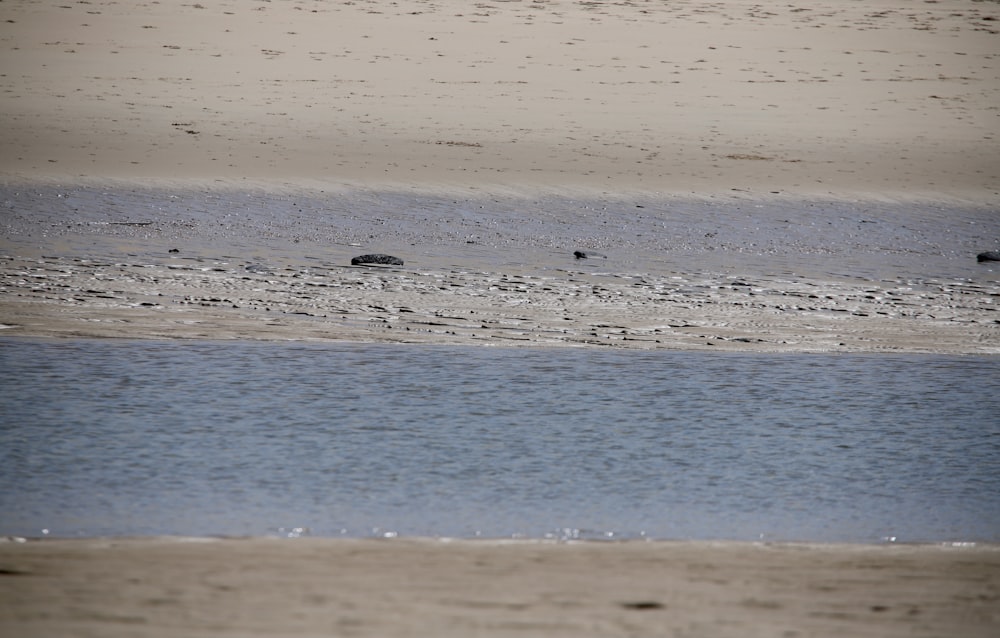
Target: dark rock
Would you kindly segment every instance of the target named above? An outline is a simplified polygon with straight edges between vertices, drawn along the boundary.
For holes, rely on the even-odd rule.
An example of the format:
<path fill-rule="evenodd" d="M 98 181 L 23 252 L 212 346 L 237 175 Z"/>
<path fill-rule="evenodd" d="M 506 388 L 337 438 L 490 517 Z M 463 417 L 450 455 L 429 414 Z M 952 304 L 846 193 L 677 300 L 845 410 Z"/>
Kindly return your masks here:
<path fill-rule="evenodd" d="M 352 258 L 351 263 L 353 265 L 376 264 L 382 264 L 402 266 L 404 264 L 403 260 L 393 256 L 382 254 L 368 254 Z"/>
<path fill-rule="evenodd" d="M 173 248 L 168 251 L 170 253 L 178 253 L 180 252 L 179 249 L 175 248 Z"/>
<path fill-rule="evenodd" d="M 573 256 L 577 259 L 585 259 L 588 257 L 586 252 L 580 251 L 575 251 Z"/>
<path fill-rule="evenodd" d="M 642 600 L 638 601 L 620 602 L 621 607 L 631 610 L 643 611 L 664 609 L 666 607 L 662 602 L 647 600 Z"/>
<path fill-rule="evenodd" d="M 586 259 L 594 257 L 607 258 L 604 254 L 591 251 L 586 251 L 578 250 L 573 252 L 575 259 Z"/>
<path fill-rule="evenodd" d="M 1000 251 L 988 251 L 977 254 L 977 262 L 994 261 L 1000 261 Z"/>

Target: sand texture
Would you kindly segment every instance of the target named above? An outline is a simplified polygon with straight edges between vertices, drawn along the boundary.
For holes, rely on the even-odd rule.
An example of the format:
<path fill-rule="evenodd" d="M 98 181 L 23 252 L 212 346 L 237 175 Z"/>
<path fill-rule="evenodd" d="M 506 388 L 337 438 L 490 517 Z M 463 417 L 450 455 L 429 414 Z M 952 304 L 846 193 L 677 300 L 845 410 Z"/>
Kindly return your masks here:
<path fill-rule="evenodd" d="M 454 197 L 350 191 L 273 193 L 248 190 L 36 187 L 32 189 L 0 189 L 6 205 L 6 236 L 0 243 L 0 322 L 3 335 L 357 341 L 513 346 L 578 346 L 654 349 L 704 349 L 767 352 L 911 352 L 989 354 L 1000 352 L 997 263 L 977 263 L 975 253 L 1000 227 L 993 209 L 905 205 L 727 199 L 698 201 L 657 198 L 585 200 L 556 197 Z M 404 265 L 351 266 L 353 256 L 383 252 L 399 257 Z"/>
<path fill-rule="evenodd" d="M 847 636 L 880 638 L 934 636 L 993 637 L 1000 625 L 1000 552 L 996 547 L 760 545 L 736 543 L 647 542 L 559 544 L 529 542 L 296 539 L 217 540 L 143 539 L 0 542 L 0 633 L 12 636 L 439 636 L 711 636 L 716 637 Z"/>
<path fill-rule="evenodd" d="M 906 195 L 996 201 L 1000 170 L 997 135 L 1000 118 L 1000 15 L 995 2 L 878 0 L 763 3 L 753 1 L 579 2 L 566 0 L 275 2 L 136 3 L 7 0 L 0 7 L 0 115 L 0 173 L 16 176 L 314 180 L 340 182 L 558 187 L 691 193 L 738 189 L 754 193 Z"/>
<path fill-rule="evenodd" d="M 991 264 L 974 271 L 952 267 L 998 245 L 1000 38 L 995 2 L 828 1 L 767 6 L 751 2 L 397 2 L 219 2 L 215 3 L 4 2 L 0 8 L 1 177 L 4 185 L 0 320 L 10 335 L 248 338 L 820 351 L 997 352 L 997 285 Z M 375 251 L 404 258 L 404 268 L 349 268 L 351 257 Z M 883 204 L 940 203 L 939 210 L 881 215 Z M 582 248 L 599 257 L 577 262 L 569 256 Z M 23 195 L 38 186 L 46 195 L 25 204 Z M 66 204 L 80 187 L 86 202 Z M 689 210 L 678 212 L 677 197 L 686 197 Z"/>
<path fill-rule="evenodd" d="M 608 275 L 599 277 L 572 272 L 541 276 L 457 270 L 415 271 L 358 267 L 250 269 L 246 264 L 212 260 L 172 260 L 156 263 L 5 257 L 0 265 L 0 285 L 7 296 L 0 302 L 0 316 L 7 336 L 27 336 L 244 339 L 557 346 L 569 345 L 653 349 L 824 352 L 896 352 L 991 354 L 1000 353 L 1000 327 L 994 319 L 1000 287 L 944 282 L 918 292 L 906 286 L 821 284 L 757 277 L 740 278 Z"/>

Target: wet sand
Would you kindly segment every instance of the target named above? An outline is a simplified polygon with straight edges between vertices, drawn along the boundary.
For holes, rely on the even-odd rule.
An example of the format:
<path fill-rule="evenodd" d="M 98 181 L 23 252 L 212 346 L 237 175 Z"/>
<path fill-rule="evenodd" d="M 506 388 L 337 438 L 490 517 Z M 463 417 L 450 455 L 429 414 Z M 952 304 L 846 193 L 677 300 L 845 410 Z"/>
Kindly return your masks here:
<path fill-rule="evenodd" d="M 3 188 L 7 232 L 0 244 L 0 321 L 7 336 L 241 339 L 723 350 L 765 352 L 907 352 L 987 354 L 1000 352 L 999 284 L 996 263 L 976 263 L 975 254 L 1000 227 L 992 208 L 933 204 L 719 198 L 701 200 L 647 196 L 590 198 L 555 196 L 429 194 L 343 189 L 330 193 L 314 190 L 70 186 L 36 185 Z M 405 261 L 403 266 L 351 266 L 353 256 L 387 252 Z"/>
<path fill-rule="evenodd" d="M 1000 623 L 1000 552 L 996 546 L 859 546 L 691 542 L 557 543 L 532 542 L 297 539 L 144 539 L 50 540 L 0 543 L 0 631 L 9 636 L 243 636 L 253 634 L 296 636 L 646 636 L 869 636 L 879 638 L 952 635 L 970 638 L 994 636 Z"/>

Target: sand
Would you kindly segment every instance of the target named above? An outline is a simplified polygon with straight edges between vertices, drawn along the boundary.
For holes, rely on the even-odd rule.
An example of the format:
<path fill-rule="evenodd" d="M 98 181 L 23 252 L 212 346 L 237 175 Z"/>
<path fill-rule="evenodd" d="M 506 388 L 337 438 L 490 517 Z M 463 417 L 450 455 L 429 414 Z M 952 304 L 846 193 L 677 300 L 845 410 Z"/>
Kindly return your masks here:
<path fill-rule="evenodd" d="M 906 2 L 899 0 L 795 2 L 775 5 L 739 0 L 708 2 L 432 1 L 131 3 L 46 1 L 4 2 L 0 12 L 1 173 L 8 176 L 297 181 L 490 188 L 523 187 L 695 193 L 742 190 L 754 193 L 941 197 L 996 203 L 1000 173 L 997 105 L 1000 101 L 1000 15 L 994 3 L 965 0 Z"/>
<path fill-rule="evenodd" d="M 998 125 L 1000 15 L 983 2 L 822 2 L 767 7 L 749 2 L 368 2 L 157 3 L 5 2 L 2 11 L 0 171 L 5 201 L 0 320 L 7 335 L 289 339 L 780 351 L 997 353 L 996 269 L 956 270 L 933 259 L 967 260 L 1000 242 Z M 706 207 L 679 216 L 676 203 L 736 201 L 758 209 L 785 205 L 785 220 L 721 228 L 702 221 L 735 216 Z M 936 226 L 914 230 L 904 213 L 880 219 L 878 205 L 940 204 Z M 384 251 L 405 258 L 406 269 L 345 269 L 354 254 Z M 86 202 L 74 207 L 18 198 L 31 189 L 84 189 Z M 297 228 L 302 209 L 271 210 L 277 194 L 336 209 Z M 822 229 L 793 208 L 817 204 L 858 223 Z M 892 226 L 896 233 L 845 254 L 841 249 L 872 232 L 871 220 Z M 235 240 L 250 208 L 279 222 Z M 319 224 L 357 226 L 366 221 L 368 234 L 321 231 Z M 911 260 L 896 273 L 872 273 L 871 263 Z M 565 259 L 578 249 L 599 253 L 605 263 Z M 200 203 L 171 209 L 170 201 L 195 197 Z M 591 211 L 606 210 L 604 235 Z M 811 233 L 824 243 L 794 244 Z M 440 204 L 480 198 L 465 208 Z"/>
<path fill-rule="evenodd" d="M 995 546 L 866 546 L 684 542 L 568 543 L 408 540 L 146 538 L 73 540 L 0 543 L 0 631 L 11 636 L 461 636 L 769 636 L 936 636 L 991 637 L 1000 625 L 1000 550 Z"/>
<path fill-rule="evenodd" d="M 292 191 L 275 193 L 241 189 L 55 187 L 35 185 L 32 189 L 0 188 L 6 207 L 6 235 L 0 242 L 0 332 L 5 336 L 177 338 L 382 342 L 463 345 L 787 352 L 993 354 L 1000 352 L 998 263 L 976 263 L 975 254 L 1000 228 L 991 208 L 826 202 L 674 199 L 659 197 L 582 200 L 558 196 L 532 200 L 521 196 L 447 197 L 413 193 Z M 404 266 L 351 266 L 352 257 L 372 252 L 398 255 Z"/>
<path fill-rule="evenodd" d="M 289 339 L 783 351 L 996 353 L 999 348 L 996 269 L 938 269 L 935 258 L 967 261 L 1000 242 L 998 124 L 1000 74 L 995 6 L 980 2 L 822 1 L 769 7 L 748 2 L 369 2 L 147 3 L 4 2 L 2 12 L 0 171 L 5 201 L 0 267 L 0 321 L 7 335 Z M 706 207 L 678 216 L 679 201 L 786 208 L 784 223 L 802 222 L 795 203 L 828 206 L 831 219 L 857 218 L 836 228 L 748 224 L 719 228 L 702 220 L 725 217 Z M 294 227 L 301 210 L 270 211 L 277 193 L 331 206 L 325 225 L 368 223 L 366 235 Z M 912 220 L 878 218 L 878 205 L 929 203 L 946 207 L 907 244 Z M 23 206 L 18 194 L 35 189 L 89 189 L 86 203 L 71 208 L 40 199 Z M 384 251 L 405 258 L 407 268 L 347 270 L 352 255 Z M 232 199 L 288 225 L 233 237 L 249 221 Z M 831 265 L 925 260 L 929 267 L 886 274 Z M 891 224 L 897 233 L 847 254 L 837 251 L 871 232 L 869 221 Z M 615 230 L 599 233 L 589 204 L 617 202 L 602 222 Z M 605 263 L 565 259 L 580 248 L 607 256 Z M 481 203 L 464 209 L 425 203 L 423 197 Z M 823 243 L 794 246 L 794 240 L 822 233 Z M 193 197 L 201 202 L 171 209 L 169 201 Z M 351 209 L 366 198 L 384 205 Z M 792 247 L 787 264 L 772 257 Z"/>
<path fill-rule="evenodd" d="M 820 352 L 1000 353 L 997 269 L 973 262 L 976 252 L 999 249 L 1000 12 L 995 3 L 966 0 L 779 3 L 723 2 L 415 1 L 7 2 L 0 3 L 0 200 L 0 334 L 7 336 L 361 341 L 509 346 Z M 999 557 L 995 547 L 762 545 L 705 543 L 530 543 L 276 539 L 191 541 L 149 538 L 0 543 L 0 634 L 23 636 L 466 635 L 679 636 L 996 636 Z M 385 251 L 405 258 L 404 267 L 351 267 L 351 256 Z"/>

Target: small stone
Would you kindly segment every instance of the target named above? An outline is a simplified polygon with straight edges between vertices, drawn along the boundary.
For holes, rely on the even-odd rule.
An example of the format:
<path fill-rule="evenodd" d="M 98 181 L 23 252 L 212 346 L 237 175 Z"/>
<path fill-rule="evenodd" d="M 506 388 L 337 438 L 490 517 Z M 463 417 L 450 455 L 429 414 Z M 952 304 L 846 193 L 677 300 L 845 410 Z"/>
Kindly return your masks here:
<path fill-rule="evenodd" d="M 351 263 L 353 265 L 377 264 L 394 265 L 401 266 L 405 264 L 402 259 L 390 255 L 380 254 L 367 254 L 352 258 Z"/>

